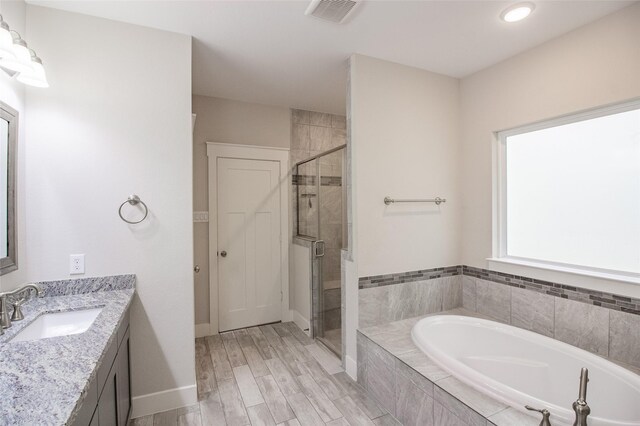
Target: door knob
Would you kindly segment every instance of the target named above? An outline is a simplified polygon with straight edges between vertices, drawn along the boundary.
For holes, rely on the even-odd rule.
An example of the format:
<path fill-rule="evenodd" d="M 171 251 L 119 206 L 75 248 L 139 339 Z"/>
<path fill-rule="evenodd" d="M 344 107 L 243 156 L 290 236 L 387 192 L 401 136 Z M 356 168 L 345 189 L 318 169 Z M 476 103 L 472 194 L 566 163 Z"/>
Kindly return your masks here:
<path fill-rule="evenodd" d="M 221 257 L 225 257 L 227 256 L 227 252 L 225 251 L 221 251 L 220 254 Z"/>

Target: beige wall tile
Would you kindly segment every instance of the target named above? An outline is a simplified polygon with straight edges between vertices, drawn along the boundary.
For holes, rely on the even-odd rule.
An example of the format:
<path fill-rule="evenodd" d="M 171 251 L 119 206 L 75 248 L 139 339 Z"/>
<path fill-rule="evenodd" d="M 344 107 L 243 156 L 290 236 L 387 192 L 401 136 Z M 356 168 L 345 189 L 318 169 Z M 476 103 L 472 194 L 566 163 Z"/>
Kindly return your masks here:
<path fill-rule="evenodd" d="M 555 303 L 555 338 L 588 351 L 604 356 L 608 356 L 609 336 L 609 316 L 610 310 L 580 302 L 560 298 L 556 298 Z"/>
<path fill-rule="evenodd" d="M 517 288 L 512 288 L 511 293 L 511 324 L 515 326 L 551 337 L 554 335 L 554 315 L 555 301 L 556 297 L 540 293 L 534 291 Z"/>
<path fill-rule="evenodd" d="M 610 336 L 609 357 L 636 367 L 640 367 L 640 315 L 635 315 L 627 313 L 615 311 L 610 311 Z"/>
<path fill-rule="evenodd" d="M 511 288 L 505 285 L 500 284 L 480 279 L 476 279 L 476 284 L 477 312 L 491 317 L 503 323 L 509 324 L 511 317 Z"/>
<path fill-rule="evenodd" d="M 309 111 L 294 109 L 292 109 L 292 122 L 294 123 L 305 124 L 309 124 Z"/>
<path fill-rule="evenodd" d="M 331 127 L 332 119 L 332 115 L 327 113 L 315 112 L 311 111 L 310 113 L 309 111 L 310 117 L 309 121 L 311 125 L 327 127 Z"/>
<path fill-rule="evenodd" d="M 327 150 L 331 148 L 331 129 L 327 127 L 316 126 L 308 126 L 309 128 L 310 149 L 313 151 L 318 151 L 322 152 Z"/>

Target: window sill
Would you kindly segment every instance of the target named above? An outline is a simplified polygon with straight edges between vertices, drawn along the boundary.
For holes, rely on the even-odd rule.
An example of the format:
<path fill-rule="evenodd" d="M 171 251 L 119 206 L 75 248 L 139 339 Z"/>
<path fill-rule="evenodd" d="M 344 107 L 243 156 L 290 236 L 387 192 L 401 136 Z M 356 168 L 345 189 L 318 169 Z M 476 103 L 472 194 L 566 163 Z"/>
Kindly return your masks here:
<path fill-rule="evenodd" d="M 487 258 L 488 265 L 495 264 L 512 265 L 520 267 L 525 267 L 548 271 L 555 273 L 569 274 L 575 276 L 588 277 L 626 283 L 636 284 L 640 284 L 640 275 L 620 273 L 605 272 L 594 270 L 583 269 L 574 267 L 556 265 L 529 260 L 517 259 L 505 257 L 501 258 Z"/>

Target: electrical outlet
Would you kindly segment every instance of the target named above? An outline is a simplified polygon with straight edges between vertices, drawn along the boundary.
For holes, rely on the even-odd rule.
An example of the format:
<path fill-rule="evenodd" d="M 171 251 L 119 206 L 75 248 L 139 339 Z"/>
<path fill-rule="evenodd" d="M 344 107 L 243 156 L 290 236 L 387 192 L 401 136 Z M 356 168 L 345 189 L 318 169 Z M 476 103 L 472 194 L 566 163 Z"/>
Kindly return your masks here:
<path fill-rule="evenodd" d="M 84 254 L 76 254 L 74 255 L 70 255 L 70 275 L 81 274 L 85 274 L 85 263 Z"/>

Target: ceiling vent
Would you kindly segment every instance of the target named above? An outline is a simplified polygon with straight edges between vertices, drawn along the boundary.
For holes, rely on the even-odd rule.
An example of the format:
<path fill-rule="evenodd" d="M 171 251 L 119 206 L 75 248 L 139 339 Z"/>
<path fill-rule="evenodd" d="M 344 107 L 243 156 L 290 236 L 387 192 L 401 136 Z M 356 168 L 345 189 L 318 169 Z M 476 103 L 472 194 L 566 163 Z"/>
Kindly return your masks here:
<path fill-rule="evenodd" d="M 343 23 L 355 8 L 357 1 L 349 0 L 313 0 L 305 12 L 305 15 L 310 15 L 317 18 L 337 23 Z"/>

